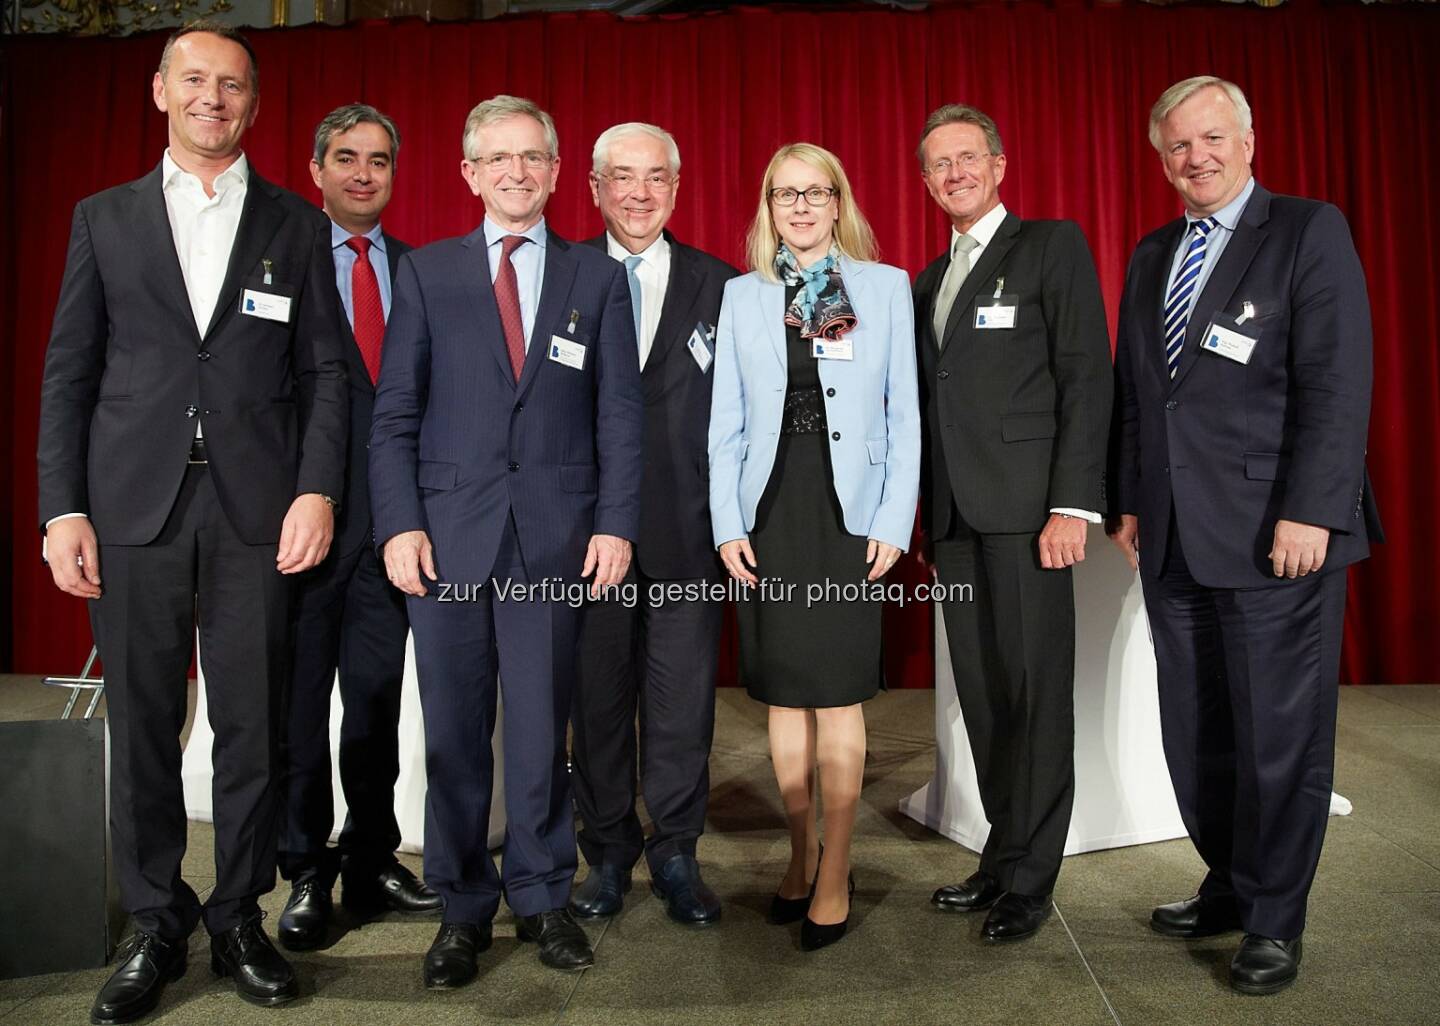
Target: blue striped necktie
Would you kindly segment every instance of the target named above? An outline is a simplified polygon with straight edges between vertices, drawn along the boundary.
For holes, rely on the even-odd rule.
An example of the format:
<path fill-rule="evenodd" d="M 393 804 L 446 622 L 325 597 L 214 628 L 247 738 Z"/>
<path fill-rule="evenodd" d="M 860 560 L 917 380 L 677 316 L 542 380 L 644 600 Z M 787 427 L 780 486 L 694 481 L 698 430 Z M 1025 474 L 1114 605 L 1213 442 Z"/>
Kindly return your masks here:
<path fill-rule="evenodd" d="M 1192 222 L 1194 233 L 1166 297 L 1163 318 L 1166 355 L 1170 379 L 1176 376 L 1184 343 L 1193 296 L 1205 259 L 1208 235 L 1219 223 L 1212 217 Z"/>

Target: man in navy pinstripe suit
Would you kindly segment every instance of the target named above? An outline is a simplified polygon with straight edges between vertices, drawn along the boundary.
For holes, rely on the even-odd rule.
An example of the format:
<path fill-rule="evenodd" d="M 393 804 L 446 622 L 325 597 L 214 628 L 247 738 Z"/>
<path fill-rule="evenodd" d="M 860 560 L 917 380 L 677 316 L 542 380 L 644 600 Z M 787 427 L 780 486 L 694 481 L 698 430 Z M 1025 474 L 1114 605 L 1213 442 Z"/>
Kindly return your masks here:
<path fill-rule="evenodd" d="M 627 571 L 640 516 L 642 404 L 630 296 L 623 266 L 594 249 L 572 245 L 547 231 L 543 213 L 559 171 L 558 144 L 551 117 L 529 101 L 499 95 L 478 105 L 466 120 L 462 174 L 487 211 L 483 224 L 469 235 L 412 251 L 399 264 L 373 418 L 369 464 L 375 532 L 391 582 L 407 594 L 425 722 L 428 778 L 425 879 L 445 900 L 444 922 L 424 961 L 425 983 L 434 989 L 461 986 L 474 978 L 502 893 L 518 918 L 517 937 L 538 942 L 542 963 L 574 971 L 594 963 L 589 942 L 566 908 L 577 863 L 570 790 L 564 756 L 583 576 L 592 590 L 619 584 Z M 497 678 L 504 683 L 507 832 L 500 873 L 487 852 Z"/>

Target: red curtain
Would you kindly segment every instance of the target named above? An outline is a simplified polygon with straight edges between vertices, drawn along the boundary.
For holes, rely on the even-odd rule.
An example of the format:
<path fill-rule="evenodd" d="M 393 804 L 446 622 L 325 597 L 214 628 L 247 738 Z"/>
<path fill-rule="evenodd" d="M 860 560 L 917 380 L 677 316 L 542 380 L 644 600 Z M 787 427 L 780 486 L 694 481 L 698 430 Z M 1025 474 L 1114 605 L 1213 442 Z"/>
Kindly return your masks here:
<path fill-rule="evenodd" d="M 245 148 L 260 174 L 316 199 L 307 171 L 313 125 L 337 104 L 363 99 L 395 116 L 404 138 L 387 229 L 416 244 L 467 231 L 482 215 L 458 174 L 462 120 L 475 101 L 502 91 L 529 96 L 556 116 L 564 164 L 548 215 L 554 228 L 573 239 L 590 236 L 601 226 L 584 181 L 594 137 L 618 120 L 652 120 L 675 133 L 685 162 L 673 228 L 681 239 L 737 262 L 764 165 L 778 144 L 805 138 L 839 153 L 888 259 L 916 274 L 942 247 L 947 224 L 925 193 L 913 153 L 923 117 L 942 102 L 970 101 L 997 118 L 1010 162 L 1001 197 L 1020 216 L 1075 218 L 1088 233 L 1113 323 L 1127 257 L 1139 237 L 1180 210 L 1144 134 L 1148 106 L 1165 86 L 1185 76 L 1213 72 L 1243 84 L 1255 113 L 1257 175 L 1270 189 L 1330 200 L 1347 212 L 1368 277 L 1377 342 L 1370 462 L 1390 542 L 1352 573 L 1342 673 L 1352 683 L 1440 681 L 1440 655 L 1426 642 L 1440 620 L 1440 554 L 1431 542 L 1440 505 L 1436 453 L 1440 422 L 1436 279 L 1440 234 L 1433 188 L 1421 169 L 1440 167 L 1440 106 L 1431 61 L 1440 48 L 1440 11 L 1423 7 L 1095 7 L 998 3 L 927 11 L 739 9 L 706 15 L 619 20 L 607 15 L 550 15 L 465 24 L 377 23 L 252 33 L 261 64 L 262 103 Z M 10 667 L 19 672 L 70 671 L 89 649 L 89 630 L 82 603 L 58 594 L 38 560 L 34 459 L 39 382 L 74 202 L 91 192 L 137 177 L 156 165 L 165 144 L 165 122 L 149 98 L 162 38 L 6 40 L 0 98 L 3 174 L 0 317 L 10 381 L 9 440 L 0 470 L 11 497 L 0 508 L 10 535 Z M 892 683 L 926 686 L 932 673 L 929 610 L 891 610 L 886 641 Z"/>

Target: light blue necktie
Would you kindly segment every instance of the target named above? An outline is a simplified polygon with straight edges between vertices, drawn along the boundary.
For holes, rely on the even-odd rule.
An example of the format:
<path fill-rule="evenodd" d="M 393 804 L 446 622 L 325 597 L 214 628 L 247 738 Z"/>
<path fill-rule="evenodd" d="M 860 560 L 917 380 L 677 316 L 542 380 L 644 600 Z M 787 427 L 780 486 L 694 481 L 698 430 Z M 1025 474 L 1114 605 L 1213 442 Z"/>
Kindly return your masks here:
<path fill-rule="evenodd" d="M 1163 318 L 1166 355 L 1170 379 L 1176 376 L 1184 343 L 1191 305 L 1191 297 L 1194 292 L 1204 263 L 1208 236 L 1218 223 L 1213 217 L 1193 222 L 1194 237 L 1191 241 L 1166 297 Z"/>
<path fill-rule="evenodd" d="M 624 261 L 629 282 L 637 348 L 642 353 L 644 349 L 642 335 L 642 290 L 640 281 L 638 277 L 638 267 L 643 262 L 641 256 L 637 255 L 626 256 Z"/>

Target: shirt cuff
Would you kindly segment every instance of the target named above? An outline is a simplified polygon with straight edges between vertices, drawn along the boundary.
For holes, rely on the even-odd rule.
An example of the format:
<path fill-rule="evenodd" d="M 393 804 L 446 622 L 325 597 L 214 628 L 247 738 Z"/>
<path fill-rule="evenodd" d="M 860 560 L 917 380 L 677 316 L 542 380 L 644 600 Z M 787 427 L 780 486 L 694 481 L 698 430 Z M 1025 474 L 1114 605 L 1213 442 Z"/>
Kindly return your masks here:
<path fill-rule="evenodd" d="M 1050 510 L 1051 513 L 1064 515 L 1085 520 L 1090 523 L 1095 524 L 1101 523 L 1103 519 L 1099 513 L 1083 509 L 1063 507 L 1057 507 Z"/>
<path fill-rule="evenodd" d="M 83 513 L 75 512 L 60 515 L 52 518 L 46 521 L 45 526 L 46 532 L 55 523 L 62 520 L 76 518 L 87 518 L 87 514 Z M 42 546 L 41 557 L 42 563 L 48 563 L 48 539 L 42 536 Z"/>

